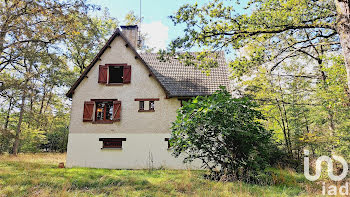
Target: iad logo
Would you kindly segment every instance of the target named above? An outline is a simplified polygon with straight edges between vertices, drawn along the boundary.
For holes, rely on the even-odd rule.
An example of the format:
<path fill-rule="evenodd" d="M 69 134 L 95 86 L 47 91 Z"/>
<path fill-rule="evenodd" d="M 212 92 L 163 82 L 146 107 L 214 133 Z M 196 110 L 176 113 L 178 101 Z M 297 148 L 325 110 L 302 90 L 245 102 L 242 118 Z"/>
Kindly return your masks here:
<path fill-rule="evenodd" d="M 304 174 L 307 179 L 311 181 L 314 181 L 318 179 L 321 175 L 322 169 L 322 165 L 321 167 L 322 162 L 326 162 L 328 165 L 328 175 L 331 180 L 335 181 L 339 181 L 345 178 L 348 172 L 348 165 L 346 161 L 341 157 L 340 156 L 332 155 L 332 158 L 337 161 L 341 163 L 343 167 L 343 170 L 341 174 L 339 175 L 334 175 L 333 172 L 333 162 L 331 158 L 327 156 L 323 156 L 319 157 L 316 161 L 316 170 L 315 175 L 310 175 L 310 170 L 309 172 L 310 167 L 309 160 L 309 152 L 310 151 L 306 150 L 304 152 L 305 157 L 304 158 Z"/>

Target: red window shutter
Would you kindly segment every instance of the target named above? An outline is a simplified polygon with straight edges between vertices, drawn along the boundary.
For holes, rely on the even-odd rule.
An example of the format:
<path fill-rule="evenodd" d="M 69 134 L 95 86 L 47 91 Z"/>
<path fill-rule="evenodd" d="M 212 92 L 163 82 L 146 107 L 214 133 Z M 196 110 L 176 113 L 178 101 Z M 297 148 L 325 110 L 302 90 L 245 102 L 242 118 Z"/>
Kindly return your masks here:
<path fill-rule="evenodd" d="M 93 112 L 95 104 L 95 102 L 93 101 L 85 101 L 84 104 L 83 120 L 83 122 L 89 122 L 93 121 Z"/>
<path fill-rule="evenodd" d="M 121 112 L 121 101 L 113 101 L 113 119 L 114 121 L 118 121 L 120 120 Z"/>
<path fill-rule="evenodd" d="M 123 67 L 123 83 L 130 83 L 131 81 L 131 66 L 129 65 L 127 65 Z"/>
<path fill-rule="evenodd" d="M 104 65 L 99 65 L 99 70 L 98 83 L 107 83 L 107 78 L 108 66 Z"/>

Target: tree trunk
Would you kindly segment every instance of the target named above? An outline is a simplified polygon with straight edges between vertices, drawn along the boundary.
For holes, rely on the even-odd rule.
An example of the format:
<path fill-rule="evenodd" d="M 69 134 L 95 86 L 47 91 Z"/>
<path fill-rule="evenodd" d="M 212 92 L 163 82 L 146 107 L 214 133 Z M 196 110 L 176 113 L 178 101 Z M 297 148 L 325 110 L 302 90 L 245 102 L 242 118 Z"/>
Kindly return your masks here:
<path fill-rule="evenodd" d="M 335 2 L 337 13 L 336 25 L 336 29 L 339 35 L 343 54 L 345 62 L 345 65 L 347 73 L 347 79 L 348 91 L 350 94 L 350 0 L 335 0 Z"/>
<path fill-rule="evenodd" d="M 16 132 L 15 140 L 13 146 L 13 152 L 12 150 L 13 155 L 17 155 L 18 151 L 19 143 L 20 140 L 21 126 L 23 118 L 24 111 L 24 107 L 26 95 L 26 91 L 24 89 L 23 93 L 20 107 L 20 113 L 18 122 Z"/>
<path fill-rule="evenodd" d="M 292 155 L 292 151 L 289 138 L 288 137 L 288 136 L 285 124 L 285 120 L 283 114 L 282 109 L 278 100 L 277 98 L 276 101 L 280 114 L 281 121 L 282 125 L 282 130 L 284 135 L 285 141 L 286 146 L 288 154 Z"/>
<path fill-rule="evenodd" d="M 17 155 L 19 146 L 21 130 L 21 126 L 23 119 L 24 109 L 25 101 L 27 94 L 28 88 L 27 86 L 29 82 L 31 75 L 31 73 L 32 65 L 30 64 L 28 69 L 26 69 L 26 73 L 25 80 L 23 88 L 23 92 L 21 101 L 19 118 L 16 130 L 15 140 L 13 146 L 12 153 L 13 155 Z M 26 61 L 24 61 L 24 65 L 26 65 Z"/>
<path fill-rule="evenodd" d="M 6 117 L 5 121 L 4 130 L 6 131 L 8 128 L 9 121 L 10 115 L 10 113 L 12 109 L 12 103 L 13 105 L 12 101 L 12 97 L 11 99 L 10 97 L 9 106 Z"/>

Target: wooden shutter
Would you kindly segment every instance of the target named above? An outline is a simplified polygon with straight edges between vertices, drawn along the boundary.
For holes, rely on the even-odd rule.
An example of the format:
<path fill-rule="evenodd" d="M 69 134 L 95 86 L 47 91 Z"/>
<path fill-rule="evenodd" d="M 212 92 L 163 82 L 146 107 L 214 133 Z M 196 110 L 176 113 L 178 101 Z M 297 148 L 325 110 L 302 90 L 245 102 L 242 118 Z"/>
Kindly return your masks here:
<path fill-rule="evenodd" d="M 99 70 L 98 83 L 107 83 L 107 76 L 108 70 L 108 66 L 104 65 L 99 65 Z"/>
<path fill-rule="evenodd" d="M 114 121 L 118 121 L 120 120 L 121 112 L 121 101 L 113 101 L 113 119 Z"/>
<path fill-rule="evenodd" d="M 93 101 L 85 101 L 84 104 L 83 120 L 83 122 L 89 122 L 93 121 L 93 112 L 95 104 L 95 102 Z"/>
<path fill-rule="evenodd" d="M 130 83 L 131 81 L 131 66 L 129 65 L 127 65 L 123 67 L 123 83 Z"/>

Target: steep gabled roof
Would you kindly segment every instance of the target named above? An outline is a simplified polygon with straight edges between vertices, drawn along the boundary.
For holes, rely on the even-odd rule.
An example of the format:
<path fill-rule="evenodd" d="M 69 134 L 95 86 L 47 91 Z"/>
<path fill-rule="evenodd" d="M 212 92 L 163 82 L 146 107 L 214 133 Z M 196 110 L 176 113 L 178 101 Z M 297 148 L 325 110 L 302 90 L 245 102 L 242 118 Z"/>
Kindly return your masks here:
<path fill-rule="evenodd" d="M 67 93 L 66 96 L 72 98 L 73 92 L 100 58 L 106 49 L 110 47 L 110 45 L 117 36 L 120 36 L 125 41 L 127 46 L 134 52 L 136 58 L 138 58 L 147 68 L 159 83 L 166 93 L 167 97 L 191 97 L 201 95 L 208 95 L 218 90 L 219 86 L 225 86 L 229 88 L 228 72 L 225 60 L 224 54 L 220 52 L 218 59 L 219 66 L 212 69 L 209 76 L 208 76 L 200 70 L 190 66 L 186 66 L 175 58 L 170 59 L 170 61 L 163 62 L 157 59 L 158 54 L 152 53 L 139 54 L 119 29 L 117 29 L 101 50 L 99 52 L 90 64 L 85 70 Z"/>

